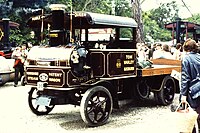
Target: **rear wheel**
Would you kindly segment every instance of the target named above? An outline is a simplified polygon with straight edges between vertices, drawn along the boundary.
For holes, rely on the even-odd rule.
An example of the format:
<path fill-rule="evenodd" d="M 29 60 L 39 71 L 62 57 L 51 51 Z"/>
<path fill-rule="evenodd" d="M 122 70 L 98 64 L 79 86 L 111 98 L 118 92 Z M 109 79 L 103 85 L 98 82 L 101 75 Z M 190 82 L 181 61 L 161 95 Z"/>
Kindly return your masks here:
<path fill-rule="evenodd" d="M 175 83 L 174 79 L 170 76 L 167 76 L 163 79 L 160 91 L 156 92 L 154 92 L 155 98 L 158 103 L 163 105 L 167 105 L 171 104 L 174 98 L 175 92 Z"/>
<path fill-rule="evenodd" d="M 147 99 L 149 97 L 150 91 L 150 90 L 146 82 L 147 81 L 143 81 L 143 80 L 137 83 L 137 94 L 138 94 L 140 99 Z"/>
<path fill-rule="evenodd" d="M 84 95 L 81 101 L 80 111 L 81 115 L 82 118 L 85 123 L 89 126 L 98 126 L 102 125 L 106 123 L 112 110 L 113 102 L 112 103 L 112 98 L 110 93 L 105 87 L 101 86 L 96 86 L 87 90 Z"/>
<path fill-rule="evenodd" d="M 39 96 L 38 91 L 36 87 L 32 87 L 30 91 L 28 96 L 28 100 L 29 106 L 32 112 L 37 115 L 47 115 L 48 113 L 52 111 L 55 105 L 48 106 L 44 106 L 38 105 L 36 103 L 36 97 L 37 99 L 40 95 Z"/>

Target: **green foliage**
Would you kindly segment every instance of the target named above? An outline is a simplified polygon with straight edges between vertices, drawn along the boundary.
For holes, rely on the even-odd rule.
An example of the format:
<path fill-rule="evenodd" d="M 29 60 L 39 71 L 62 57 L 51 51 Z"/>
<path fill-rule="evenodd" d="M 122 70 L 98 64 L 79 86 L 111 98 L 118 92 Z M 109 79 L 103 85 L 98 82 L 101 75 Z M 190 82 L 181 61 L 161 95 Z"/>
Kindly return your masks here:
<path fill-rule="evenodd" d="M 178 9 L 175 1 L 170 2 L 172 3 L 167 3 L 163 4 L 161 3 L 159 7 L 155 9 L 153 9 L 147 12 L 144 12 L 143 15 L 144 29 L 145 41 L 150 42 L 148 41 L 153 41 L 149 39 L 151 38 L 155 41 L 167 41 L 171 40 L 171 32 L 165 29 L 164 26 L 167 23 L 175 21 L 178 16 Z"/>
<path fill-rule="evenodd" d="M 10 30 L 10 34 L 9 38 L 11 43 L 13 42 L 17 43 L 17 45 L 23 44 L 21 43 L 25 41 L 24 35 L 22 35 L 21 31 L 17 29 L 14 30 Z"/>
<path fill-rule="evenodd" d="M 200 24 L 200 13 L 199 14 L 195 14 L 191 17 L 186 19 L 190 22 L 191 22 L 195 23 Z"/>
<path fill-rule="evenodd" d="M 173 1 L 169 3 L 161 3 L 159 7 L 155 9 L 153 9 L 150 11 L 151 15 L 151 17 L 150 15 L 151 19 L 156 21 L 160 28 L 164 28 L 164 24 L 174 21 L 179 17 L 178 14 L 178 12 L 179 10 L 175 1 Z"/>
<path fill-rule="evenodd" d="M 36 8 L 43 7 L 46 2 L 44 1 L 46 0 L 12 0 L 13 4 L 13 8 Z"/>
<path fill-rule="evenodd" d="M 24 8 L 16 8 L 18 9 L 13 9 L 11 10 L 12 14 L 11 12 L 8 17 L 11 19 L 9 20 L 16 22 L 20 24 L 19 29 L 16 29 L 10 30 L 10 42 L 14 42 L 18 44 L 19 45 L 21 45 L 23 41 L 24 42 L 30 42 L 34 43 L 36 41 L 31 39 L 30 34 L 31 29 L 29 29 L 26 25 L 27 22 L 30 17 L 30 16 Z"/>
<path fill-rule="evenodd" d="M 100 0 L 102 1 L 96 0 L 73 0 L 73 5 L 74 11 L 86 11 L 99 13 L 108 14 L 111 12 L 112 8 L 110 0 Z"/>
<path fill-rule="evenodd" d="M 56 0 L 49 0 L 47 4 L 48 5 L 57 3 L 58 4 L 65 4 L 67 7 L 67 11 L 70 11 L 71 5 L 71 1 L 72 3 L 73 11 L 84 11 L 100 13 L 109 14 L 111 12 L 112 8 L 111 4 L 111 0 L 100 0 L 102 1 L 96 0 L 58 0 L 60 1 Z"/>
<path fill-rule="evenodd" d="M 120 33 L 121 37 L 120 35 L 120 38 L 131 38 L 132 36 L 132 30 L 129 28 L 121 28 Z"/>
<path fill-rule="evenodd" d="M 115 4 L 115 14 L 113 15 L 119 16 L 130 17 L 134 16 L 131 14 L 133 14 L 132 7 L 130 5 L 130 1 L 124 0 L 125 1 L 119 0 L 114 0 Z M 122 38 L 131 38 L 132 36 L 132 30 L 131 30 L 127 28 L 122 28 L 124 29 L 121 29 L 120 33 Z"/>
<path fill-rule="evenodd" d="M 121 1 L 123 0 L 115 0 L 115 15 L 119 16 L 132 17 L 133 16 L 132 13 L 133 15 L 132 7 L 130 5 L 130 1 L 125 0 Z"/>
<path fill-rule="evenodd" d="M 11 43 L 15 42 L 16 44 L 20 46 L 22 44 L 24 43 L 22 42 L 31 42 L 33 44 L 37 41 L 33 39 L 32 40 L 30 33 L 30 31 L 28 34 L 22 33 L 25 32 L 29 32 L 27 31 L 22 31 L 18 29 L 13 29 L 11 30 L 10 31 L 10 37 L 9 38 Z"/>

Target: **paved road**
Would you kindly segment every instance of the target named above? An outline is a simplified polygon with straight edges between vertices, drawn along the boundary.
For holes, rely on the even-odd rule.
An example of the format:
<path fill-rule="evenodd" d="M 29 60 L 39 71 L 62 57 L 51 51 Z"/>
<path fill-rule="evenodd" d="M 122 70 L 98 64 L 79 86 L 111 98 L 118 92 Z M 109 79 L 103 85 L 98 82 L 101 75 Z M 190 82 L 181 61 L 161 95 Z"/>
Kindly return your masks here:
<path fill-rule="evenodd" d="M 79 111 L 79 107 L 75 107 L 71 105 L 55 106 L 54 110 L 48 115 L 44 116 L 37 116 L 32 113 L 29 109 L 28 103 L 27 99 L 30 86 L 25 86 L 13 87 L 13 82 L 8 82 L 4 86 L 0 86 L 0 133 L 42 133 L 46 132 L 51 133 L 74 133 L 85 132 L 83 133 L 95 132 L 99 133 L 101 132 L 105 133 L 110 132 L 132 132 L 136 133 L 138 132 L 142 133 L 159 132 L 168 132 L 166 117 L 170 112 L 169 106 L 161 107 L 163 106 L 157 106 L 153 100 L 150 100 L 139 103 L 130 102 L 129 104 L 122 104 L 120 110 L 113 110 L 108 123 L 105 125 L 99 127 L 91 128 L 87 127 L 82 120 Z"/>

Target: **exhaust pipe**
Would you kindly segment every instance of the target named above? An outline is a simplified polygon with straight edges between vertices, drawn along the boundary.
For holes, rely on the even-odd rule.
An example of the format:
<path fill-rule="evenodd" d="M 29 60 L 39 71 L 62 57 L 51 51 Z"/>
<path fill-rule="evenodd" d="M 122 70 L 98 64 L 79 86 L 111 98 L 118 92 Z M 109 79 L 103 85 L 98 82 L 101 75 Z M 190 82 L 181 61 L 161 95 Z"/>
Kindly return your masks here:
<path fill-rule="evenodd" d="M 64 17 L 66 6 L 62 4 L 52 4 L 51 6 L 50 4 L 50 8 L 52 12 L 52 22 L 50 34 L 49 37 L 50 35 L 50 45 L 51 47 L 55 47 L 60 45 L 64 45 L 66 42 L 66 38 L 64 24 Z"/>

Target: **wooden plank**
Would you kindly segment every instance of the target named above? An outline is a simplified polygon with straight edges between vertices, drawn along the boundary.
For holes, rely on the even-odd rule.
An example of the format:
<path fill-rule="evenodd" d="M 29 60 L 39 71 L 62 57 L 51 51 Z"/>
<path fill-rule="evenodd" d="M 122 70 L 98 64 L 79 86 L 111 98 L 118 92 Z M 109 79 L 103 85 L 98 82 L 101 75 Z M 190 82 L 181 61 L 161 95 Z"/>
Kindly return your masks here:
<path fill-rule="evenodd" d="M 176 66 L 168 65 L 169 66 L 165 65 L 157 65 L 152 68 L 142 69 L 138 71 L 141 71 L 141 76 L 145 77 L 146 76 L 151 76 L 160 75 L 171 74 L 172 70 L 177 70 L 175 71 L 181 72 L 181 67 L 180 66 Z"/>
<path fill-rule="evenodd" d="M 154 63 L 152 64 L 159 65 L 170 65 L 181 66 L 181 61 L 180 60 L 166 59 L 161 58 L 159 59 L 154 59 L 150 60 Z"/>

